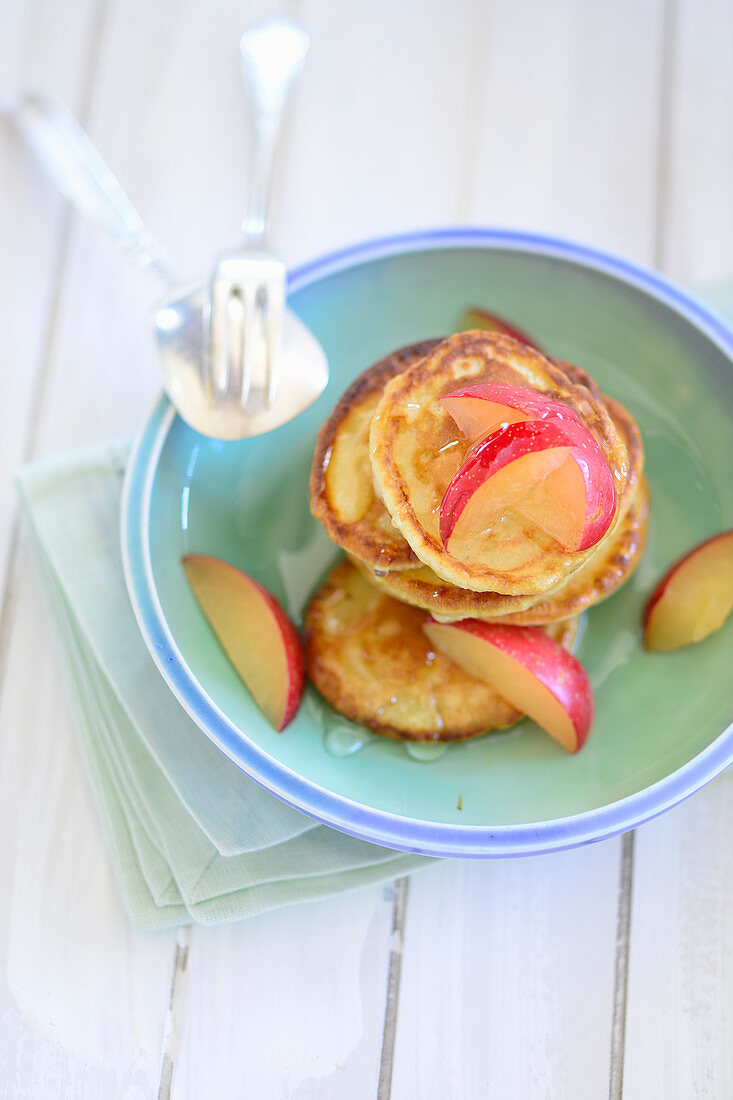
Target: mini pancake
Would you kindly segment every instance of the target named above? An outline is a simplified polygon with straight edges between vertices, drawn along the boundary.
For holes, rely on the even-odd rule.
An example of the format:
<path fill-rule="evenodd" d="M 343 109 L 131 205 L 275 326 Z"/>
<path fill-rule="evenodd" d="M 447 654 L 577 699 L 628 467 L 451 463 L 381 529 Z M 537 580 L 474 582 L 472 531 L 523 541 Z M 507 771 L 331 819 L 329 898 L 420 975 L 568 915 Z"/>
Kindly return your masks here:
<path fill-rule="evenodd" d="M 577 553 L 567 554 L 554 539 L 517 513 L 507 511 L 491 531 L 453 542 L 449 553 L 439 536 L 440 506 L 445 490 L 465 458 L 469 445 L 438 398 L 462 385 L 489 381 L 532 388 L 572 407 L 595 437 L 611 470 L 617 493 L 616 514 L 606 539 L 629 505 L 634 486 L 629 453 L 595 386 L 588 386 L 584 372 L 569 373 L 559 364 L 506 336 L 476 331 L 450 336 L 425 357 L 388 382 L 371 423 L 369 448 L 376 492 L 420 561 L 457 587 L 510 595 L 542 595 L 558 587 L 590 557 L 596 547 Z"/>
<path fill-rule="evenodd" d="M 388 737 L 414 741 L 451 741 L 465 739 L 515 723 L 522 715 L 483 683 L 473 679 L 442 654 L 434 652 L 422 628 L 426 613 L 386 596 L 367 581 L 350 562 L 345 561 L 336 566 L 312 598 L 305 613 L 306 668 L 310 680 L 331 705 L 346 717 Z M 577 631 L 577 619 L 549 628 L 553 636 L 569 649 Z"/>
<path fill-rule="evenodd" d="M 389 514 L 374 490 L 368 458 L 368 437 L 371 420 L 387 382 L 430 352 L 441 341 L 434 340 L 406 346 L 367 369 L 348 387 L 319 434 L 310 477 L 311 510 L 320 519 L 331 539 L 347 551 L 352 558 L 368 566 L 376 579 L 398 571 L 409 571 L 409 584 L 402 586 L 403 598 L 420 606 L 435 607 L 434 596 L 427 605 L 423 594 L 428 585 L 431 591 L 437 587 L 444 591 L 455 589 L 420 562 L 394 524 Z M 635 488 L 643 462 L 640 437 L 634 421 L 618 403 L 602 396 L 590 376 L 570 363 L 555 361 L 575 383 L 587 387 L 596 401 L 604 401 L 625 440 L 630 455 L 628 496 Z M 533 605 L 536 596 L 503 596 L 498 593 L 482 594 L 483 613 L 471 612 L 479 617 L 501 615 L 508 607 L 515 611 Z"/>
<path fill-rule="evenodd" d="M 649 502 L 648 485 L 642 477 L 630 507 L 610 539 L 601 541 L 597 552 L 561 586 L 548 596 L 511 596 L 460 589 L 444 581 L 426 566 L 384 574 L 375 573 L 365 564 L 353 559 L 355 564 L 373 584 L 391 596 L 429 612 L 437 619 L 444 621 L 474 618 L 520 625 L 542 625 L 575 615 L 612 594 L 629 578 L 639 561 L 645 544 Z"/>
<path fill-rule="evenodd" d="M 348 387 L 319 433 L 310 476 L 311 511 L 322 523 L 331 539 L 355 557 L 381 569 L 398 570 L 415 566 L 418 562 L 408 543 L 395 527 L 389 514 L 375 494 L 368 452 L 369 431 L 373 415 L 388 381 L 424 357 L 440 342 L 435 340 L 410 345 L 395 352 L 366 370 Z"/>

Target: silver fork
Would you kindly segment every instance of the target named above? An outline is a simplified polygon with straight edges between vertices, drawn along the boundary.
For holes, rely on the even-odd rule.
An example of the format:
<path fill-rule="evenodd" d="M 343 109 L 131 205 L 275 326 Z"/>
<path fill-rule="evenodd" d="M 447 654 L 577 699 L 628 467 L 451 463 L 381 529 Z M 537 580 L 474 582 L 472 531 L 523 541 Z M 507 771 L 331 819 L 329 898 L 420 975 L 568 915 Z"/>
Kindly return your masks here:
<path fill-rule="evenodd" d="M 251 107 L 254 138 L 248 208 L 243 224 L 245 244 L 240 250 L 219 254 L 212 276 L 208 333 L 208 351 L 204 380 L 214 404 L 232 403 L 269 409 L 274 399 L 278 381 L 278 354 L 281 346 L 286 276 L 285 263 L 267 247 L 268 211 L 273 162 L 288 94 L 303 66 L 309 46 L 309 36 L 297 22 L 284 16 L 261 21 L 243 34 L 240 44 L 242 74 Z"/>

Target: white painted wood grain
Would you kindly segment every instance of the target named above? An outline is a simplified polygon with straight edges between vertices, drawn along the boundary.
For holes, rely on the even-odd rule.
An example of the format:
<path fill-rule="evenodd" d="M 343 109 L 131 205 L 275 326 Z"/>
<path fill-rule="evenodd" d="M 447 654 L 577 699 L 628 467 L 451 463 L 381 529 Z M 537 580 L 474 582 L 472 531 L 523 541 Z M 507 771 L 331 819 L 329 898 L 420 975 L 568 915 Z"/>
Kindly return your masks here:
<path fill-rule="evenodd" d="M 194 931 L 183 1030 L 173 1082 L 173 1100 L 208 1095 L 227 1100 L 250 1096 L 263 1100 L 342 1100 L 370 1100 L 376 1095 L 387 973 L 387 959 L 392 910 L 391 889 L 369 888 L 356 893 L 274 912 L 238 925 Z"/>
<path fill-rule="evenodd" d="M 656 1096 L 677 1100 L 729 1098 L 733 1093 L 733 846 L 733 773 L 719 778 L 682 805 L 638 832 L 636 843 L 636 884 L 632 904 L 632 929 L 624 1086 L 625 1100 L 644 1100 Z"/>
<path fill-rule="evenodd" d="M 31 427 L 29 423 L 44 363 L 65 240 L 66 213 L 63 204 L 47 184 L 18 139 L 0 115 L 0 158 L 2 186 L 0 206 L 0 241 L 3 247 L 0 268 L 0 371 L 3 390 L 0 439 L 0 578 L 5 576 L 16 509 L 11 474 L 29 445 Z M 58 50 L 58 19 L 54 17 L 54 4 L 45 0 L 4 5 L 0 41 L 0 94 L 20 86 L 43 86 L 62 96 L 78 110 L 84 98 L 90 37 L 93 33 L 95 8 L 93 0 L 80 0 L 71 7 L 65 20 L 65 50 Z"/>
<path fill-rule="evenodd" d="M 465 127 L 471 112 L 469 75 L 475 31 L 475 4 L 470 0 L 449 4 L 441 0 L 375 0 L 368 4 L 341 4 L 319 0 L 304 0 L 299 10 L 311 33 L 311 54 L 294 107 L 275 214 L 275 235 L 293 257 L 301 258 L 360 239 L 432 225 L 455 224 L 464 217 L 461 200 L 465 168 Z M 288 193 L 286 180 L 294 184 Z"/>
<path fill-rule="evenodd" d="M 0 1022 L 0 1097 L 66 1098 L 101 1097 L 150 1098 L 156 1091 L 173 956 L 173 934 L 136 935 L 125 914 L 69 715 L 64 685 L 52 647 L 46 613 L 29 560 L 21 569 L 0 714 Z"/>
<path fill-rule="evenodd" d="M 661 262 L 669 275 L 691 284 L 729 276 L 733 267 L 733 204 L 730 197 L 733 178 L 733 70 L 733 6 L 726 0 L 676 0 L 672 12 L 671 108 L 668 135 L 668 158 Z"/>
<path fill-rule="evenodd" d="M 474 45 L 474 101 L 470 117 L 471 137 L 468 153 L 475 167 L 467 186 L 465 214 L 468 220 L 524 227 L 578 239 L 648 263 L 652 258 L 655 211 L 663 0 L 623 0 L 613 3 L 558 0 L 550 5 L 539 0 L 499 0 L 476 6 L 480 15 Z"/>
<path fill-rule="evenodd" d="M 570 852 L 519 860 L 441 865 L 433 875 L 412 879 L 406 926 L 392 1092 L 394 1100 L 482 1097 L 602 1097 L 608 1093 L 619 845 L 613 841 Z"/>

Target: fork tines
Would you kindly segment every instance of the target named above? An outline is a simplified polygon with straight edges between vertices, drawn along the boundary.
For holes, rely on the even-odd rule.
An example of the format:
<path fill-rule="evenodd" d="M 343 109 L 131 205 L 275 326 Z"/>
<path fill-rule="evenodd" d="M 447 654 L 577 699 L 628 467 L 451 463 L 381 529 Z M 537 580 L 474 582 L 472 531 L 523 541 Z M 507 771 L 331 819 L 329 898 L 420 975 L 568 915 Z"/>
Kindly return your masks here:
<path fill-rule="evenodd" d="M 269 253 L 233 253 L 219 257 L 212 278 L 209 323 L 209 352 L 205 381 L 214 402 L 219 403 L 234 400 L 243 406 L 249 403 L 268 408 L 274 398 L 277 384 L 277 362 L 285 302 L 285 264 Z"/>

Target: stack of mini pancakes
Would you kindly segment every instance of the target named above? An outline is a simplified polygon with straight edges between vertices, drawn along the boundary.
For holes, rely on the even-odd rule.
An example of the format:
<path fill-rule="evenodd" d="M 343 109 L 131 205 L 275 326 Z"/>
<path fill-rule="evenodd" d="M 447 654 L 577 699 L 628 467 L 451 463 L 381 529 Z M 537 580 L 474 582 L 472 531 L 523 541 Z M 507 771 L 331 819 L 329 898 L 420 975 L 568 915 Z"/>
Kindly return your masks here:
<path fill-rule="evenodd" d="M 515 723 L 521 715 L 485 684 L 471 678 L 447 658 L 433 651 L 422 629 L 427 613 L 443 621 L 473 618 L 510 624 L 541 626 L 565 647 L 573 645 L 580 612 L 614 592 L 635 568 L 643 548 L 649 506 L 640 435 L 632 416 L 617 402 L 601 394 L 588 374 L 501 334 L 473 331 L 405 347 L 370 367 L 349 386 L 319 434 L 310 479 L 311 509 L 346 555 L 311 600 L 305 615 L 306 658 L 309 676 L 322 695 L 343 715 L 387 736 L 416 741 L 460 740 Z M 617 510 L 604 538 L 588 550 L 570 554 L 530 520 L 508 510 L 490 530 L 445 547 L 439 533 L 440 506 L 445 490 L 464 461 L 470 445 L 438 398 L 462 387 L 487 382 L 530 388 L 569 406 L 589 428 L 601 448 L 615 482 Z"/>

